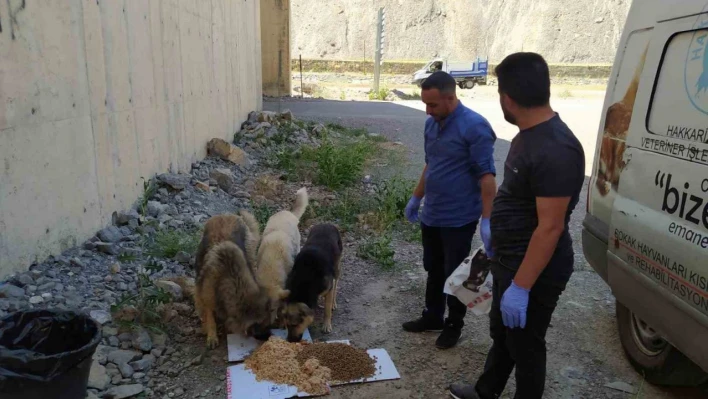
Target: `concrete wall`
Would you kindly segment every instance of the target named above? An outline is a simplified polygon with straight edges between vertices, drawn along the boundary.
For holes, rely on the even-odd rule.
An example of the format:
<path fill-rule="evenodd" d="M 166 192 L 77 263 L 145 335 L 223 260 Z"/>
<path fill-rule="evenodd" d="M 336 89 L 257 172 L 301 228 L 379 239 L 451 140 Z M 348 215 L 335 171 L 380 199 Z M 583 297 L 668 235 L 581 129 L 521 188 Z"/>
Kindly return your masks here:
<path fill-rule="evenodd" d="M 291 76 L 290 65 L 291 59 L 290 38 L 291 34 L 290 27 L 291 10 L 290 5 L 290 0 L 261 0 L 261 7 L 262 66 L 263 86 L 263 93 L 268 96 L 276 96 L 289 95 L 291 91 Z"/>
<path fill-rule="evenodd" d="M 188 171 L 192 162 L 205 156 L 205 143 L 212 137 L 230 138 L 250 111 L 261 109 L 261 84 L 260 13 L 258 0 L 0 0 L 0 278 L 16 270 L 26 269 L 31 263 L 81 243 L 110 221 L 113 211 L 129 208 L 142 192 L 142 178 L 166 171 Z"/>

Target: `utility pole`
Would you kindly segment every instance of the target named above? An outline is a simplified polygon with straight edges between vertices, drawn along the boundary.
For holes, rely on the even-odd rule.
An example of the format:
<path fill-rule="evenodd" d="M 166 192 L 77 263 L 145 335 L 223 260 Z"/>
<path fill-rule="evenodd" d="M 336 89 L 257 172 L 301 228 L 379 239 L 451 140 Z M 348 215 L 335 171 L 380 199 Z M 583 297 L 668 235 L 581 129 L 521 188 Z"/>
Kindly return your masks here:
<path fill-rule="evenodd" d="M 378 94 L 379 90 L 380 74 L 381 65 L 383 64 L 383 55 L 384 33 L 385 15 L 384 8 L 379 8 L 378 13 L 377 21 L 376 38 L 376 48 L 374 64 L 374 93 Z"/>

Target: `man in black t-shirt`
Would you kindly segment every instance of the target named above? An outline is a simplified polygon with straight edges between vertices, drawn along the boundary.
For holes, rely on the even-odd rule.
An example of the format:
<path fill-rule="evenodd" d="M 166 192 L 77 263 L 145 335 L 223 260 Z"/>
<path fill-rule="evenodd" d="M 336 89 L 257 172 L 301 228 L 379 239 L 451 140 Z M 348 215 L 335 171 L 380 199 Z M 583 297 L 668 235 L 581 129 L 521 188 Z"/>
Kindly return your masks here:
<path fill-rule="evenodd" d="M 546 369 L 546 332 L 559 298 L 573 271 L 574 254 L 568 227 L 570 216 L 578 201 L 585 175 L 585 160 L 582 146 L 573 133 L 550 106 L 550 83 L 548 66 L 540 55 L 533 53 L 517 53 L 509 56 L 496 67 L 501 105 L 506 120 L 519 127 L 519 132 L 512 142 L 504 167 L 504 178 L 493 204 L 491 219 L 492 247 L 493 301 L 490 313 L 490 331 L 493 342 L 482 373 L 475 385 L 453 383 L 449 388 L 452 396 L 459 399 L 495 398 L 500 396 L 512 371 L 516 367 L 516 399 L 541 398 L 544 392 Z"/>

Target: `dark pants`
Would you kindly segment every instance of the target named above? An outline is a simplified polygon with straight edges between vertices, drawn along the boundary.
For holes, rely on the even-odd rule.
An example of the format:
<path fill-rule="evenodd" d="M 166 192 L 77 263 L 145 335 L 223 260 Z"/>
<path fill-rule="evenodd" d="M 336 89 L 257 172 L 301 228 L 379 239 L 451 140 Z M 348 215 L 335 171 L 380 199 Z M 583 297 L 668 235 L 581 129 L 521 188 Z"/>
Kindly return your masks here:
<path fill-rule="evenodd" d="M 488 354 L 483 373 L 477 381 L 476 389 L 481 399 L 499 398 L 515 366 L 516 388 L 515 399 L 541 399 L 544 391 L 546 372 L 546 345 L 545 336 L 560 295 L 565 288 L 537 281 L 530 292 L 525 329 L 518 328 L 510 329 L 504 326 L 500 309 L 500 303 L 504 292 L 510 286 L 515 273 L 496 263 L 492 265 L 493 281 L 493 300 L 490 315 L 490 329 L 493 345 Z"/>
<path fill-rule="evenodd" d="M 426 308 L 422 316 L 444 321 L 446 300 L 449 309 L 448 322 L 457 328 L 462 328 L 467 307 L 454 296 L 447 296 L 443 291 L 446 280 L 460 264 L 470 253 L 472 239 L 477 225 L 476 221 L 460 227 L 431 227 L 421 223 L 422 232 L 423 254 L 424 269 L 428 272 L 425 303 Z"/>

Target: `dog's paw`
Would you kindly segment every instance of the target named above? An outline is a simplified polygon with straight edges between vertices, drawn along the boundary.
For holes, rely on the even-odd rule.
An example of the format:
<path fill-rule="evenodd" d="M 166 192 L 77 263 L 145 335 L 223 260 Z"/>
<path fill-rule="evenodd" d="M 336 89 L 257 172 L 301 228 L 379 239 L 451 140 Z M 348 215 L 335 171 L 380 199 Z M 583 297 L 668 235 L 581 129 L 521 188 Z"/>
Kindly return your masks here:
<path fill-rule="evenodd" d="M 328 334 L 332 332 L 332 324 L 330 323 L 325 323 L 325 325 L 323 327 L 323 332 L 326 334 Z"/>
<path fill-rule="evenodd" d="M 208 336 L 206 342 L 207 340 L 207 346 L 209 349 L 213 349 L 217 347 L 219 342 L 218 341 L 218 337 L 216 336 Z"/>
<path fill-rule="evenodd" d="M 336 301 L 333 302 L 333 306 L 332 308 L 333 310 L 337 310 L 338 306 Z"/>

